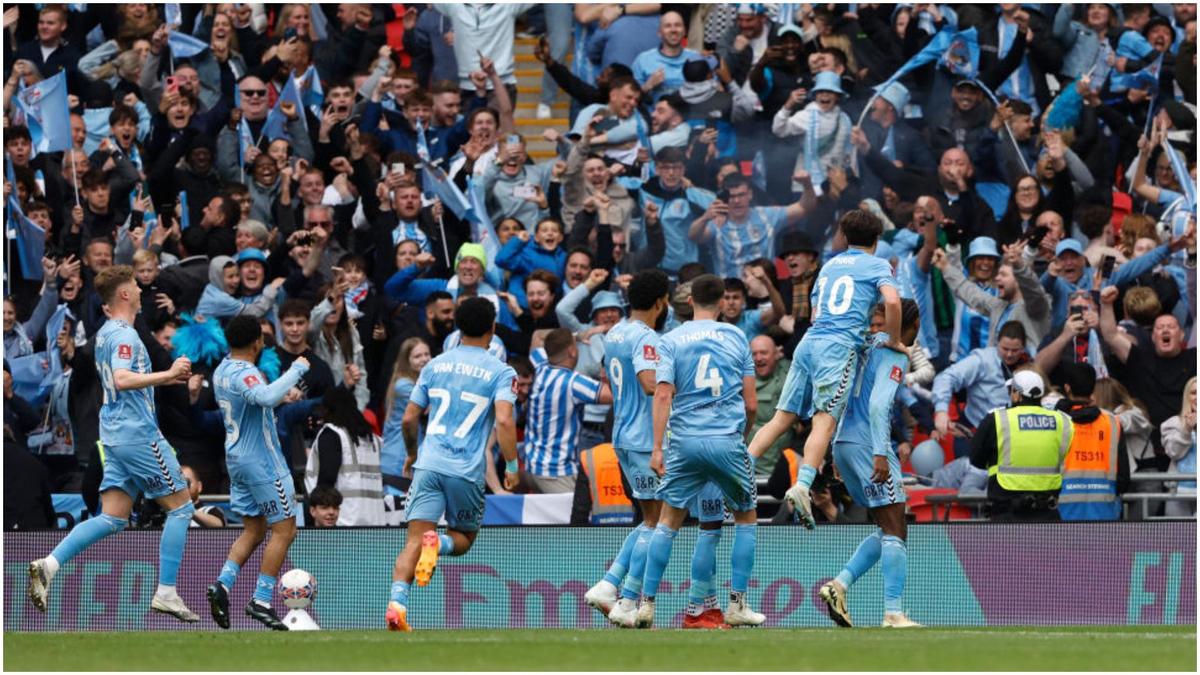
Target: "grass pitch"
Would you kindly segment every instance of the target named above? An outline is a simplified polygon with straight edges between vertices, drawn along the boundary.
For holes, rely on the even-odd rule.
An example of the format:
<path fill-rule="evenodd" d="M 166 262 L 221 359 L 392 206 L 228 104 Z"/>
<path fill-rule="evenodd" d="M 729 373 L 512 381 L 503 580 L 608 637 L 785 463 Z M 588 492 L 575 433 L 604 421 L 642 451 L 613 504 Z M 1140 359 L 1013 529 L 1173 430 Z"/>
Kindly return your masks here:
<path fill-rule="evenodd" d="M 940 628 L 905 630 L 876 629 L 742 629 L 719 632 L 670 630 L 640 631 L 600 630 L 449 630 L 394 634 L 383 631 L 335 631 L 290 634 L 265 631 L 228 632 L 8 633 L 4 635 L 4 670 L 225 670 L 244 671 L 371 670 L 410 671 L 433 670 L 850 670 L 1195 670 L 1197 653 L 1195 627 L 1108 627 Z"/>

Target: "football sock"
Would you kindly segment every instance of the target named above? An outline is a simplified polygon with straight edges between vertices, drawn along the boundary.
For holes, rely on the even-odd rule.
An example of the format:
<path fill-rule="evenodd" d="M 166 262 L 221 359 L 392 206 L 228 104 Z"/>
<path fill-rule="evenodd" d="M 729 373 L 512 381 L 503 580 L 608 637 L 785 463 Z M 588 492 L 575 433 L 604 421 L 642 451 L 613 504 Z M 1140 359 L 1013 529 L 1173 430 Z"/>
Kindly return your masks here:
<path fill-rule="evenodd" d="M 181 563 L 189 527 L 194 511 L 193 503 L 189 502 L 168 512 L 160 540 L 159 555 L 160 560 L 159 583 L 168 586 L 175 586 L 179 568 Z"/>
<path fill-rule="evenodd" d="M 643 524 L 634 529 L 638 535 L 633 548 L 631 552 L 629 570 L 626 575 L 621 597 L 626 599 L 637 600 L 640 596 L 643 585 L 643 578 L 647 562 L 647 556 L 650 542 L 653 536 L 654 530 Z"/>
<path fill-rule="evenodd" d="M 648 547 L 643 587 L 643 595 L 649 598 L 654 598 L 663 574 L 669 561 L 674 540 L 678 532 L 660 523 L 657 527 Z"/>
<path fill-rule="evenodd" d="M 691 593 L 689 593 L 689 600 L 686 607 L 686 614 L 689 616 L 700 616 L 703 612 L 705 608 L 703 602 L 698 602 L 691 600 Z"/>
<path fill-rule="evenodd" d="M 393 581 L 391 589 L 390 600 L 398 603 L 407 607 L 410 583 L 402 581 Z"/>
<path fill-rule="evenodd" d="M 715 609 L 720 609 L 719 603 L 715 594 L 715 587 L 710 595 L 704 598 L 704 607 L 706 610 Z"/>
<path fill-rule="evenodd" d="M 746 592 L 754 564 L 756 541 L 756 524 L 736 524 L 731 560 L 732 571 L 731 578 L 731 586 L 733 591 L 740 593 Z"/>
<path fill-rule="evenodd" d="M 259 604 L 270 608 L 270 606 L 276 581 L 275 577 L 260 573 L 257 579 L 253 599 Z"/>
<path fill-rule="evenodd" d="M 884 612 L 902 612 L 902 598 L 906 577 L 907 553 L 905 541 L 893 535 L 883 535 L 882 540 L 882 546 L 881 559 L 884 582 Z"/>
<path fill-rule="evenodd" d="M 605 574 L 603 579 L 620 588 L 628 570 L 633 550 L 641 533 L 642 526 L 640 525 L 630 531 L 625 539 L 617 556 Z"/>
<path fill-rule="evenodd" d="M 222 584 L 227 591 L 231 590 L 236 582 L 236 579 L 240 571 L 240 565 L 232 560 L 226 560 L 217 579 L 218 583 Z"/>
<path fill-rule="evenodd" d="M 880 560 L 883 534 L 881 529 L 877 528 L 860 543 L 852 557 L 848 560 L 841 572 L 835 578 L 846 590 L 859 578 L 868 571 Z"/>
<path fill-rule="evenodd" d="M 439 557 L 452 555 L 454 551 L 454 540 L 451 535 L 446 533 L 438 534 L 440 544 L 438 553 Z"/>
<path fill-rule="evenodd" d="M 807 464 L 803 464 L 798 471 L 797 480 L 796 482 L 808 488 L 810 488 L 817 474 L 816 468 Z"/>
<path fill-rule="evenodd" d="M 721 535 L 721 530 L 705 530 L 701 529 L 698 534 L 692 559 L 691 570 L 691 584 L 688 595 L 689 604 L 702 605 L 704 598 L 714 592 L 713 580 L 715 572 L 716 551 Z"/>
<path fill-rule="evenodd" d="M 55 561 L 52 572 L 47 564 L 47 578 L 52 578 L 57 571 L 59 566 L 68 562 L 74 557 L 93 544 L 110 535 L 122 531 L 127 525 L 129 520 L 116 518 L 105 513 L 83 521 L 76 525 L 67 536 L 53 549 L 51 556 Z"/>

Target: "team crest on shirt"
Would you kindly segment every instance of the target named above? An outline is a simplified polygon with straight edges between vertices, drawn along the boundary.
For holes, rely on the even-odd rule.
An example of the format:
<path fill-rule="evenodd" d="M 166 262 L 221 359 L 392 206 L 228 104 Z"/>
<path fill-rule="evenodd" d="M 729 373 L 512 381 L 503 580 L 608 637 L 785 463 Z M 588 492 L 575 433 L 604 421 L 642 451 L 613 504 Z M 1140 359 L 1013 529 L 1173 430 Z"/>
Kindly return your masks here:
<path fill-rule="evenodd" d="M 132 348 L 130 344 L 119 344 L 118 347 L 118 358 L 123 359 L 132 359 Z"/>
<path fill-rule="evenodd" d="M 893 366 L 890 374 L 890 378 L 894 381 L 898 383 L 902 381 L 903 376 L 903 372 L 901 368 L 897 366 Z"/>
<path fill-rule="evenodd" d="M 658 359 L 656 350 L 653 345 L 644 345 L 643 350 L 643 356 L 644 360 L 649 361 L 657 361 Z"/>
<path fill-rule="evenodd" d="M 257 376 L 252 374 L 246 376 L 243 380 L 244 384 L 249 388 L 251 388 L 259 384 L 259 380 Z"/>

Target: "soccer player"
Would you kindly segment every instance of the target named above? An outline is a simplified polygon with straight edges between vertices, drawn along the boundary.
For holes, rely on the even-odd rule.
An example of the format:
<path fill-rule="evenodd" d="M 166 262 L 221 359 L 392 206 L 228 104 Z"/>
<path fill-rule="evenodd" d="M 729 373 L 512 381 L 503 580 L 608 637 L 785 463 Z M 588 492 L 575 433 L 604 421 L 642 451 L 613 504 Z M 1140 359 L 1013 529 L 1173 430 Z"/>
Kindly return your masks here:
<path fill-rule="evenodd" d="M 735 528 L 732 556 L 731 595 L 724 622 L 732 626 L 761 624 L 766 618 L 750 608 L 745 596 L 753 567 L 756 535 L 756 487 L 752 461 L 743 439 L 751 427 L 757 405 L 753 363 L 744 333 L 733 325 L 716 322 L 725 289 L 722 279 L 708 273 L 693 280 L 690 300 L 695 319 L 660 338 L 654 399 L 651 468 L 663 479 L 657 493 L 663 504 L 657 526 L 649 546 L 643 588 L 644 616 L 652 625 L 656 592 L 669 559 L 674 538 L 687 513 L 687 507 L 709 480 L 717 484 L 733 512 Z M 670 433 L 664 461 L 664 445 L 669 424 Z"/>
<path fill-rule="evenodd" d="M 141 309 L 141 293 L 131 266 L 119 265 L 100 271 L 94 283 L 108 318 L 96 335 L 95 358 L 104 397 L 99 415 L 104 477 L 100 487 L 102 514 L 77 524 L 47 557 L 29 563 L 28 597 L 39 611 L 46 611 L 48 588 L 59 568 L 94 543 L 127 527 L 134 500 L 140 492 L 157 501 L 168 514 L 160 540 L 159 584 L 150 608 L 185 622 L 197 622 L 200 618 L 186 606 L 176 591 L 176 581 L 194 508 L 174 450 L 159 431 L 154 402 L 154 386 L 186 383 L 192 371 L 188 358 L 177 358 L 167 371 L 152 372 L 148 352 L 132 325 Z"/>
<path fill-rule="evenodd" d="M 408 594 L 413 579 L 421 586 L 428 585 L 440 555 L 463 555 L 469 550 L 476 536 L 483 516 L 486 449 L 493 426 L 506 464 L 504 487 L 510 490 L 518 484 L 518 473 L 514 405 L 517 394 L 516 370 L 486 352 L 495 330 L 495 307 L 486 298 L 474 297 L 459 303 L 454 316 L 462 335 L 462 345 L 431 360 L 421 372 L 404 415 L 402 426 L 408 453 L 404 474 L 413 476 L 407 503 L 407 542 L 395 561 L 390 599 L 385 616 L 389 631 L 412 631 L 407 616 Z M 432 402 L 434 406 L 418 453 L 418 429 L 422 413 Z M 448 532 L 439 535 L 435 527 L 444 514 Z"/>
<path fill-rule="evenodd" d="M 226 432 L 226 462 L 230 477 L 231 509 L 243 518 L 244 530 L 234 543 L 215 583 L 208 587 L 207 594 L 213 619 L 223 629 L 229 629 L 229 596 L 241 567 L 264 540 L 267 529 L 271 529 L 271 538 L 265 549 L 253 597 L 244 610 L 247 615 L 274 630 L 289 630 L 270 606 L 277 576 L 295 535 L 294 487 L 290 469 L 285 462 L 278 437 L 274 409 L 309 368 L 309 362 L 303 357 L 296 358 L 286 372 L 270 384 L 255 364 L 266 345 L 258 319 L 243 315 L 229 320 L 224 332 L 231 351 L 213 373 L 215 398 L 222 413 Z"/>
<path fill-rule="evenodd" d="M 811 429 L 804 446 L 803 463 L 798 472 L 796 483 L 786 493 L 786 500 L 796 511 L 805 527 L 811 529 L 815 526 L 812 513 L 810 487 L 824 461 L 827 450 L 843 413 L 856 370 L 859 348 L 863 345 L 870 311 L 882 296 L 885 314 L 885 346 L 906 355 L 906 349 L 898 340 L 900 329 L 900 298 L 890 263 L 872 255 L 883 226 L 875 216 L 864 210 L 851 210 L 839 221 L 839 235 L 844 238 L 849 248 L 823 265 L 812 290 L 813 322 L 797 348 L 774 417 L 756 433 L 750 444 L 750 454 L 758 456 L 794 424 L 798 417 L 811 417 Z"/>
<path fill-rule="evenodd" d="M 901 479 L 900 463 L 890 441 L 891 419 L 896 392 L 908 367 L 908 357 L 879 345 L 868 348 L 860 374 L 834 442 L 833 457 L 842 479 L 855 502 L 867 508 L 878 528 L 864 539 L 838 576 L 818 591 L 832 619 L 840 626 L 853 627 L 846 600 L 848 588 L 877 562 L 881 563 L 884 582 L 884 627 L 920 627 L 903 613 L 901 604 L 907 565 L 905 506 L 905 494 Z M 902 325 L 900 341 L 910 347 L 916 339 L 920 326 L 919 310 L 915 301 L 906 298 L 902 303 Z M 871 329 L 876 335 L 883 330 L 884 309 L 877 305 L 872 314 Z"/>
<path fill-rule="evenodd" d="M 647 270 L 634 277 L 627 291 L 632 314 L 608 331 L 605 341 L 606 368 L 614 399 L 614 444 L 622 470 L 629 482 L 633 498 L 639 501 L 644 521 L 628 535 L 614 561 L 602 579 L 584 595 L 588 604 L 604 613 L 615 624 L 626 627 L 639 626 L 637 601 L 640 597 L 648 545 L 657 523 L 662 502 L 657 499 L 658 476 L 650 468 L 652 440 L 652 401 L 659 338 L 654 329 L 665 322 L 669 298 L 669 279 L 660 270 Z M 715 573 L 715 553 L 724 517 L 724 507 L 719 490 L 709 482 L 697 499 L 702 529 L 693 556 L 693 576 L 683 628 L 724 628 L 724 618 L 717 602 L 712 579 Z"/>

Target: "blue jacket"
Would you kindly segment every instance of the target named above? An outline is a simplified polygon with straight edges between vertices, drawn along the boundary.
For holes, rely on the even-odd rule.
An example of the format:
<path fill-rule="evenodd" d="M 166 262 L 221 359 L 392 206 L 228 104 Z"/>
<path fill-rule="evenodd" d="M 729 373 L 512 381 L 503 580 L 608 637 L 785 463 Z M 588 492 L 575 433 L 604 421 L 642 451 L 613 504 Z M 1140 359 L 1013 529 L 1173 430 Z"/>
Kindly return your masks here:
<path fill-rule="evenodd" d="M 1010 400 L 1008 388 L 1005 383 L 1012 373 L 1004 365 L 995 346 L 973 350 L 965 357 L 937 375 L 933 383 L 933 397 L 935 412 L 948 412 L 951 398 L 954 392 L 967 390 L 967 398 L 963 422 L 973 427 L 977 426 L 992 409 L 1007 406 Z"/>
<path fill-rule="evenodd" d="M 384 154 L 391 151 L 402 151 L 417 157 L 417 133 L 402 115 L 389 115 L 389 129 L 385 132 L 379 130 L 379 123 L 384 114 L 384 107 L 379 102 L 369 102 L 363 112 L 362 131 L 373 134 L 379 137 Z M 462 117 L 453 125 L 448 127 L 432 127 L 424 129 L 431 162 L 438 159 L 447 159 L 455 154 L 461 145 L 469 139 L 469 132 L 466 127 L 466 118 L 469 113 L 486 105 L 486 97 L 472 96 L 466 102 Z"/>
<path fill-rule="evenodd" d="M 397 271 L 388 279 L 384 286 L 384 293 L 394 300 L 416 306 L 421 306 L 429 295 L 437 291 L 445 291 L 456 298 L 459 289 L 456 277 L 448 280 L 440 278 L 422 279 L 417 278 L 421 271 L 419 267 L 414 264 Z M 519 329 L 506 304 L 499 301 L 496 290 L 485 282 L 481 282 L 476 289 L 476 295 L 489 299 L 498 308 L 497 321 L 514 330 Z"/>
<path fill-rule="evenodd" d="M 495 265 L 511 272 L 507 290 L 516 297 L 521 307 L 527 307 L 524 288 L 525 279 L 533 270 L 542 269 L 552 272 L 563 280 L 567 256 L 566 252 L 560 247 L 552 251 L 545 250 L 531 238 L 525 242 L 515 236 L 496 254 Z"/>
<path fill-rule="evenodd" d="M 1091 267 L 1086 267 L 1078 283 L 1072 283 L 1060 277 L 1052 276 L 1047 272 L 1043 273 L 1041 280 L 1043 287 L 1052 298 L 1052 323 L 1050 335 L 1060 331 L 1066 320 L 1070 293 L 1079 290 L 1101 290 L 1092 288 L 1093 274 Z M 1146 254 L 1125 263 L 1115 270 L 1107 284 L 1122 288 L 1146 272 L 1150 271 L 1157 265 L 1166 261 L 1170 254 L 1168 245 L 1163 244 Z"/>

